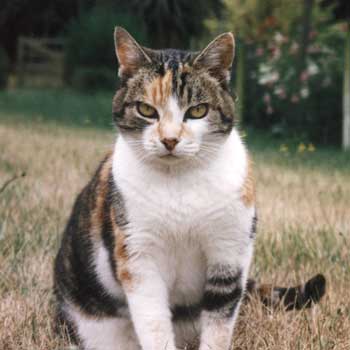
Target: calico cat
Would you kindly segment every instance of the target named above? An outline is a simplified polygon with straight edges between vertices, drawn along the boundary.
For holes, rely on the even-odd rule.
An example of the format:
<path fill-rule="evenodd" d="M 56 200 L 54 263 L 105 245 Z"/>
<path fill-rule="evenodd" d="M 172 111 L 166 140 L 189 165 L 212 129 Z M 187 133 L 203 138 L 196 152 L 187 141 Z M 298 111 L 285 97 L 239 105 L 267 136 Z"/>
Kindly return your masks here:
<path fill-rule="evenodd" d="M 235 127 L 234 101 L 229 90 L 230 71 L 234 56 L 234 38 L 230 32 L 220 35 L 199 53 L 168 49 L 159 51 L 141 47 L 122 27 L 115 30 L 116 53 L 119 63 L 120 86 L 113 100 L 113 118 L 119 132 L 114 150 L 105 157 L 91 181 L 78 196 L 64 234 L 60 250 L 56 258 L 54 283 L 59 317 L 75 335 L 83 350 L 176 350 L 198 338 L 200 350 L 229 350 L 237 314 L 246 290 L 250 293 L 257 292 L 265 304 L 278 304 L 282 299 L 288 308 L 309 307 L 312 301 L 318 301 L 324 292 L 324 277 L 318 276 L 303 286 L 288 289 L 259 286 L 253 281 L 247 281 L 249 266 L 252 258 L 257 221 L 252 163 Z"/>

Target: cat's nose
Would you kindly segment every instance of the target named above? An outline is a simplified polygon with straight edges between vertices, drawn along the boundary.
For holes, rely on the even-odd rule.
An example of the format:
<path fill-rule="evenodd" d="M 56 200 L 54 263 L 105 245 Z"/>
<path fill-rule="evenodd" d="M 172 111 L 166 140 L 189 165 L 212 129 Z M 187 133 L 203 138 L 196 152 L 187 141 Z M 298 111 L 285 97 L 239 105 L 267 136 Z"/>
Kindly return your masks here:
<path fill-rule="evenodd" d="M 180 141 L 176 138 L 165 138 L 160 141 L 163 143 L 165 147 L 168 151 L 172 151 L 178 143 Z"/>

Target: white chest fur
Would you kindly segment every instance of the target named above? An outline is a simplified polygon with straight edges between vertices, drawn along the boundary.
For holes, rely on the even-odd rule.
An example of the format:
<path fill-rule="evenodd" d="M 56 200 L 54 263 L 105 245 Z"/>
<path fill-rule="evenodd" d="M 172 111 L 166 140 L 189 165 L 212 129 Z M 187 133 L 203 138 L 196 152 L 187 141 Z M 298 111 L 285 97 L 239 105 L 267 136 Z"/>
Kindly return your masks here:
<path fill-rule="evenodd" d="M 183 171 L 171 172 L 160 171 L 140 162 L 122 137 L 117 140 L 113 163 L 113 175 L 118 187 L 124 198 L 129 224 L 128 229 L 132 234 L 133 244 L 138 250 L 154 255 L 170 290 L 176 287 L 177 293 L 170 297 L 176 303 L 182 301 L 182 288 L 187 299 L 197 299 L 197 294 L 204 282 L 206 265 L 203 250 L 210 241 L 218 237 L 237 235 L 237 241 L 241 240 L 238 236 L 249 229 L 252 212 L 244 206 L 241 200 L 241 191 L 247 169 L 247 159 L 246 152 L 237 133 L 233 131 L 218 155 L 216 160 L 212 160 L 206 167 L 189 169 Z"/>

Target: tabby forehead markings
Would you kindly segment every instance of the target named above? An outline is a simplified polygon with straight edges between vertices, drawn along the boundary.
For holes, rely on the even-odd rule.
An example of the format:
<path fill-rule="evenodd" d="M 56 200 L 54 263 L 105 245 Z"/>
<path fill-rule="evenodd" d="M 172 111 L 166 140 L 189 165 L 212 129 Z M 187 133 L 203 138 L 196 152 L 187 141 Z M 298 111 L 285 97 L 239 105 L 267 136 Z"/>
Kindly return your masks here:
<path fill-rule="evenodd" d="M 156 108 L 165 108 L 165 107 L 170 96 L 172 91 L 172 84 L 173 74 L 171 70 L 167 70 L 164 76 L 158 76 L 145 88 L 146 92 L 145 97 L 146 101 L 150 101 L 150 104 Z"/>

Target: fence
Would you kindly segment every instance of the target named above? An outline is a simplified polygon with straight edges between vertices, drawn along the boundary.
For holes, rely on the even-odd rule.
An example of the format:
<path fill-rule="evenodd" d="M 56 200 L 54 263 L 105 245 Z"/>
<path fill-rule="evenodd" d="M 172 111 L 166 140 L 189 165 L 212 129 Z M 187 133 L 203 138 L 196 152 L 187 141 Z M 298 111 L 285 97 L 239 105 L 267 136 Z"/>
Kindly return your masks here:
<path fill-rule="evenodd" d="M 59 38 L 44 38 L 36 39 L 32 38 L 20 37 L 18 41 L 17 60 L 17 82 L 19 86 L 28 85 L 40 85 L 59 86 L 63 84 L 64 70 L 64 40 Z"/>

